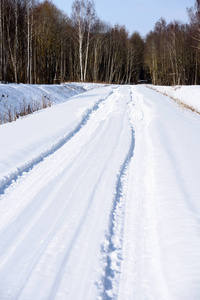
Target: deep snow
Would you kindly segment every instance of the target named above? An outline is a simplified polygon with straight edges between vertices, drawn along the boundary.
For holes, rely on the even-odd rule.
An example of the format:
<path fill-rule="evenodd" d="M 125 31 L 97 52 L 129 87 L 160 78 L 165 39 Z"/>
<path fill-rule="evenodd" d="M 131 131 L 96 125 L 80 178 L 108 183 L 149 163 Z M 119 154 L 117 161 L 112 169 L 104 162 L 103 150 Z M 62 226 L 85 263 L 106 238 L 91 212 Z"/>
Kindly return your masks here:
<path fill-rule="evenodd" d="M 194 86 L 154 86 L 154 87 L 156 90 L 166 94 L 182 103 L 187 105 L 194 109 L 199 113 L 200 113 L 200 86 L 196 85 Z"/>
<path fill-rule="evenodd" d="M 14 120 L 16 115 L 22 112 L 28 108 L 34 111 L 38 111 L 40 109 L 44 106 L 49 106 L 60 103 L 65 102 L 71 97 L 85 91 L 84 87 L 80 85 L 73 83 L 57 85 L 46 85 L 8 84 L 0 84 L 0 124 L 5 123 L 9 121 L 9 113 L 11 117 Z"/>
<path fill-rule="evenodd" d="M 61 94 L 61 103 L 40 111 L 11 123 L 0 125 L 0 213 L 0 299 L 81 299 L 128 299 L 145 300 L 155 299 L 178 300 L 199 299 L 200 291 L 200 195 L 200 156 L 200 116 L 175 105 L 171 99 L 144 86 L 117 86 L 89 85 L 79 88 L 74 84 L 82 93 L 69 98 Z M 57 87 L 51 85 L 52 94 L 57 92 Z M 198 91 L 190 87 L 190 93 Z"/>

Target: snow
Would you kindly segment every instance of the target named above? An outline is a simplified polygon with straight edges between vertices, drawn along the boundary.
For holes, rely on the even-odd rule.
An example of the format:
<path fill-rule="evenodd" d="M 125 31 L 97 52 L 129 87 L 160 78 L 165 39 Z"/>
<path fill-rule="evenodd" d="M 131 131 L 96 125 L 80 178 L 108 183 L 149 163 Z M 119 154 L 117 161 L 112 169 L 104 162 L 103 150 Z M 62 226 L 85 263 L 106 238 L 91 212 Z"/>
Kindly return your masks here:
<path fill-rule="evenodd" d="M 125 215 L 127 214 L 124 239 L 126 243 L 124 249 L 121 284 L 119 299 L 198 299 L 200 290 L 199 275 L 200 265 L 199 204 L 199 187 L 198 179 L 200 175 L 200 163 L 198 152 L 200 148 L 199 134 L 200 118 L 192 113 L 182 111 L 179 107 L 174 108 L 173 103 L 166 97 L 140 86 L 136 104 L 142 109 L 143 117 L 139 124 L 135 125 L 135 136 L 136 144 L 133 158 L 130 165 L 130 171 L 127 190 L 133 201 L 128 203 Z M 136 287 L 130 289 L 132 277 Z"/>
<path fill-rule="evenodd" d="M 63 86 L 38 86 L 22 85 L 28 98 L 33 88 L 36 95 L 51 90 L 51 95 L 57 95 L 54 105 L 13 122 L 0 125 L 0 213 L 0 299 L 67 299 L 71 300 L 94 299 L 135 299 L 139 300 L 162 299 L 199 299 L 200 291 L 200 213 L 199 194 L 200 162 L 199 158 L 200 144 L 200 119 L 199 115 L 175 105 L 172 99 L 144 86 L 128 86 L 84 84 L 73 83 L 74 94 L 69 96 L 67 84 Z M 191 101 L 185 96 L 198 94 L 198 87 L 181 87 L 179 93 L 180 101 Z M 9 99 L 14 99 L 17 92 L 9 92 L 10 85 L 5 85 L 3 93 L 7 94 Z M 172 88 L 158 87 L 162 92 L 177 91 Z M 12 85 L 16 90 L 22 86 Z"/>
<path fill-rule="evenodd" d="M 85 91 L 83 87 L 74 83 L 69 84 L 55 85 L 34 85 L 28 84 L 30 85 L 20 84 L 0 84 L 0 119 L 1 123 L 9 120 L 8 114 L 10 113 L 13 116 L 18 113 L 19 113 L 29 106 L 32 110 L 37 111 L 43 106 L 43 102 L 46 102 L 46 105 L 51 105 L 64 102 L 69 98 Z"/>
<path fill-rule="evenodd" d="M 166 94 L 184 104 L 188 105 L 195 110 L 200 113 L 200 86 L 154 86 L 154 88 L 162 93 Z"/>
<path fill-rule="evenodd" d="M 28 117 L 19 119 L 15 122 L 5 124 L 0 126 L 0 135 L 3 146 L 0 153 L 1 157 L 0 164 L 0 189 L 8 181 L 14 178 L 18 173 L 22 172 L 55 150 L 72 134 L 76 127 L 80 126 L 89 113 L 88 110 L 95 105 L 96 102 L 100 101 L 110 93 L 112 89 L 108 88 L 104 90 L 100 96 L 88 93 L 87 99 L 84 95 L 78 97 L 74 96 L 72 101 L 68 101 L 35 113 Z M 52 96 L 55 96 L 58 87 L 50 86 L 55 91 Z M 67 100 L 70 100 L 69 96 L 67 93 Z M 64 95 L 60 100 L 66 96 L 64 90 Z M 48 85 L 45 89 L 49 89 Z M 39 91 L 41 88 L 39 85 Z"/>

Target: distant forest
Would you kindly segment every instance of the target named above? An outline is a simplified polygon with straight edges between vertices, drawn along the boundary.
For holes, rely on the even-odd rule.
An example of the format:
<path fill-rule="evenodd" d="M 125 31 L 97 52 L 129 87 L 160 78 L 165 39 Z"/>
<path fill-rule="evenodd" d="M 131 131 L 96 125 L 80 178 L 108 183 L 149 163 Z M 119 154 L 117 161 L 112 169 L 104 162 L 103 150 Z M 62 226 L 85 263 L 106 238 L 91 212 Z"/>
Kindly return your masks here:
<path fill-rule="evenodd" d="M 175 21 L 168 24 L 162 17 L 155 25 L 154 30 L 149 32 L 144 39 L 137 31 L 130 35 L 124 26 L 117 25 L 113 27 L 98 18 L 93 2 L 86 0 L 75 0 L 72 6 L 72 13 L 70 18 L 49 1 L 39 2 L 35 0 L 0 0 L 0 82 L 6 82 L 44 84 L 58 83 L 68 81 L 80 81 L 113 83 L 134 84 L 143 81 L 159 85 L 200 84 L 200 0 L 196 0 L 193 7 L 188 10 L 190 21 L 188 25 Z"/>

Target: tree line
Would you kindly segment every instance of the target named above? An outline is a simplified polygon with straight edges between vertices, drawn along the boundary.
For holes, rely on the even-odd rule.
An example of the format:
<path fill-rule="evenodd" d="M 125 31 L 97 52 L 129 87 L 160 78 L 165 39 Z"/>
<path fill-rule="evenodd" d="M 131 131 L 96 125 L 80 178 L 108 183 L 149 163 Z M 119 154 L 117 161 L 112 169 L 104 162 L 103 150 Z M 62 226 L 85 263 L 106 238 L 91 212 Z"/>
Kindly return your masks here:
<path fill-rule="evenodd" d="M 61 11 L 50 1 L 38 2 L 34 0 L 0 0 L 0 82 L 31 83 L 56 83 L 68 81 L 82 81 L 116 83 L 123 83 L 128 84 L 141 82 L 141 80 L 155 84 L 169 85 L 184 84 L 200 84 L 200 1 L 196 0 L 193 8 L 189 9 L 190 23 L 186 24 L 175 21 L 168 24 L 161 18 L 155 25 L 154 29 L 143 39 L 137 31 L 130 35 L 125 27 L 119 25 L 111 26 L 98 18 L 95 9 L 94 3 L 89 0 L 74 0 L 72 7 L 72 13 L 69 17 Z"/>

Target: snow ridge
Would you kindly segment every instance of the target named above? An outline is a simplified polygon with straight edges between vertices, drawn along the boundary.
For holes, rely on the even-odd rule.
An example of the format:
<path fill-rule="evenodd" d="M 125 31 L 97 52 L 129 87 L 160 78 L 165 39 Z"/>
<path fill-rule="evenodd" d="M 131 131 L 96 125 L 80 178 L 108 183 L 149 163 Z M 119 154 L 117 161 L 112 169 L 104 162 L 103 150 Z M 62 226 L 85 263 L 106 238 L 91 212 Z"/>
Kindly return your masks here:
<path fill-rule="evenodd" d="M 102 98 L 96 102 L 94 106 L 86 110 L 86 111 L 83 115 L 82 119 L 72 131 L 68 133 L 62 138 L 57 141 L 54 145 L 33 159 L 16 168 L 16 170 L 0 179 L 0 195 L 4 193 L 4 191 L 8 186 L 12 184 L 12 182 L 17 180 L 17 178 L 21 176 L 25 172 L 29 172 L 34 166 L 38 164 L 42 161 L 48 156 L 52 154 L 59 149 L 80 131 L 80 130 L 88 121 L 93 113 L 98 109 L 100 104 L 108 98 L 113 92 L 112 90 L 106 97 Z"/>
<path fill-rule="evenodd" d="M 102 299 L 106 300 L 117 299 L 119 278 L 120 273 L 120 269 L 122 257 L 123 236 L 124 224 L 124 220 L 125 206 L 126 198 L 123 193 L 123 186 L 126 179 L 127 174 L 129 165 L 132 158 L 134 154 L 135 142 L 135 132 L 131 123 L 131 143 L 126 157 L 117 176 L 115 196 L 114 198 L 113 205 L 110 216 L 110 222 L 109 229 L 107 235 L 105 244 L 103 248 L 106 263 L 105 272 L 103 280 L 103 284 Z M 132 92 L 130 92 L 130 100 L 132 100 Z"/>
<path fill-rule="evenodd" d="M 23 84 L 0 84 L 0 123 L 6 123 L 11 120 L 13 121 L 17 119 L 17 115 L 19 117 L 20 114 L 27 114 L 29 109 L 29 114 L 39 110 L 47 106 L 62 103 L 68 101 L 73 96 L 86 92 L 86 89 L 78 84 L 68 83 L 67 84 L 55 85 L 45 85 Z"/>

